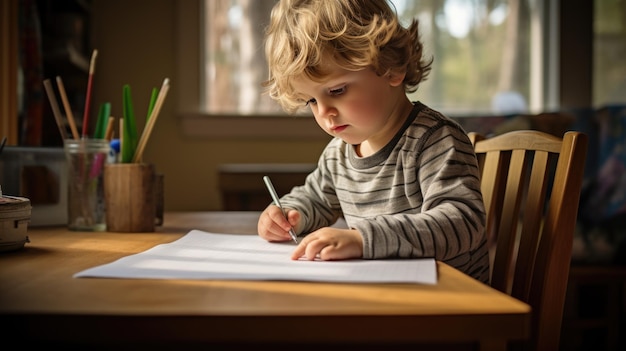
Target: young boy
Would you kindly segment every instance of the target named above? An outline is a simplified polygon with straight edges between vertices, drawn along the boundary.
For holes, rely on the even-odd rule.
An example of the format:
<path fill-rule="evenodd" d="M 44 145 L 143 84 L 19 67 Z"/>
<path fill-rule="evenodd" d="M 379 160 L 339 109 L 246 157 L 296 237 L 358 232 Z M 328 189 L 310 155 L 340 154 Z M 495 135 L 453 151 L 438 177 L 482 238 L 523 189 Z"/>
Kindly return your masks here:
<path fill-rule="evenodd" d="M 290 114 L 308 105 L 320 127 L 333 137 L 321 155 L 316 168 L 307 178 L 304 185 L 296 187 L 280 199 L 286 213 L 286 219 L 278 206 L 270 205 L 262 213 L 258 222 L 258 234 L 270 242 L 291 241 L 289 230 L 293 228 L 300 239 L 291 259 L 326 260 L 434 257 L 483 282 L 488 282 L 489 264 L 485 232 L 485 215 L 475 154 L 467 135 L 457 123 L 419 102 L 412 103 L 405 93 L 414 91 L 430 71 L 432 62 L 424 59 L 416 20 L 407 28 L 401 26 L 394 10 L 385 0 L 281 0 L 274 7 L 266 34 L 266 55 L 269 66 L 269 79 L 264 83 L 270 95 Z M 349 229 L 332 226 L 339 217 L 344 217 Z"/>

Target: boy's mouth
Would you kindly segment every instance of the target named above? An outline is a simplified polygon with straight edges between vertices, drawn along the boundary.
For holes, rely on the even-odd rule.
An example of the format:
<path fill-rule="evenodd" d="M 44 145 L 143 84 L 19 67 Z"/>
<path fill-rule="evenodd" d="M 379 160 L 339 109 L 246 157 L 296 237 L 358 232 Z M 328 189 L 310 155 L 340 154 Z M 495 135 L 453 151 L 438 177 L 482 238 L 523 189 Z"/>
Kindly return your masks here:
<path fill-rule="evenodd" d="M 346 129 L 349 126 L 347 125 L 341 125 L 339 126 L 331 127 L 331 131 L 334 133 L 339 133 Z"/>

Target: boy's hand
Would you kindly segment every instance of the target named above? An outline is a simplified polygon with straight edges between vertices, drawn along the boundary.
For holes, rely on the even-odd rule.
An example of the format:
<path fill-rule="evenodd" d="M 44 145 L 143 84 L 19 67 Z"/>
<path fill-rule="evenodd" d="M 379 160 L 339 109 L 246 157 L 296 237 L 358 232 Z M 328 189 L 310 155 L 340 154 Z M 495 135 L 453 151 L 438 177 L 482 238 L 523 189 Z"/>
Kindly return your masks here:
<path fill-rule="evenodd" d="M 292 259 L 297 260 L 301 258 L 312 260 L 318 258 L 322 260 L 337 260 L 357 258 L 361 258 L 363 254 L 363 240 L 361 235 L 357 230 L 351 229 L 341 229 L 330 227 L 325 227 L 311 233 L 302 239 L 297 247 L 292 254 Z"/>
<path fill-rule="evenodd" d="M 257 230 L 260 237 L 271 242 L 279 242 L 292 240 L 289 231 L 292 227 L 296 228 L 301 216 L 298 211 L 287 209 L 285 209 L 288 219 L 287 220 L 278 206 L 271 204 L 260 215 L 257 226 Z"/>

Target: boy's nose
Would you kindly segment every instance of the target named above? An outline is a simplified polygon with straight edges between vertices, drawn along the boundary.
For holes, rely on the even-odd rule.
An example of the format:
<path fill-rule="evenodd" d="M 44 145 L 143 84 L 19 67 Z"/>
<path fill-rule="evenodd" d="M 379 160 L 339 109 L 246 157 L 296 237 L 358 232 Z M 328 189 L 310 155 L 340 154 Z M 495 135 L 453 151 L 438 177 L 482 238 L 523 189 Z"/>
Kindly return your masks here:
<path fill-rule="evenodd" d="M 337 110 L 334 106 L 334 105 L 329 103 L 326 101 L 321 101 L 317 100 L 318 111 L 319 115 L 326 117 L 332 117 L 337 115 Z"/>

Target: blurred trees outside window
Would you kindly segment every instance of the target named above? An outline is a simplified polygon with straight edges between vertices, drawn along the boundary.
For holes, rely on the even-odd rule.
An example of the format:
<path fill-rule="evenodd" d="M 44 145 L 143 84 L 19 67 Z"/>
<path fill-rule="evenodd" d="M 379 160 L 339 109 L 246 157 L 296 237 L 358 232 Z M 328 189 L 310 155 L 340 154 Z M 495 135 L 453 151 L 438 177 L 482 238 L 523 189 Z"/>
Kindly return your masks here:
<path fill-rule="evenodd" d="M 557 0 L 391 0 L 404 24 L 408 24 L 413 17 L 419 19 L 421 39 L 424 43 L 425 54 L 434 58 L 433 68 L 429 76 L 409 98 L 422 101 L 433 108 L 454 116 L 501 114 L 558 109 L 558 70 L 555 66 L 559 35 L 553 29 L 558 18 Z M 274 115 L 283 113 L 277 105 L 264 94 L 261 83 L 268 76 L 263 46 L 263 35 L 274 0 L 204 0 L 204 48 L 201 105 L 207 114 Z M 626 0 L 595 0 L 594 54 L 594 105 L 626 101 L 626 63 L 623 59 L 626 49 Z"/>

